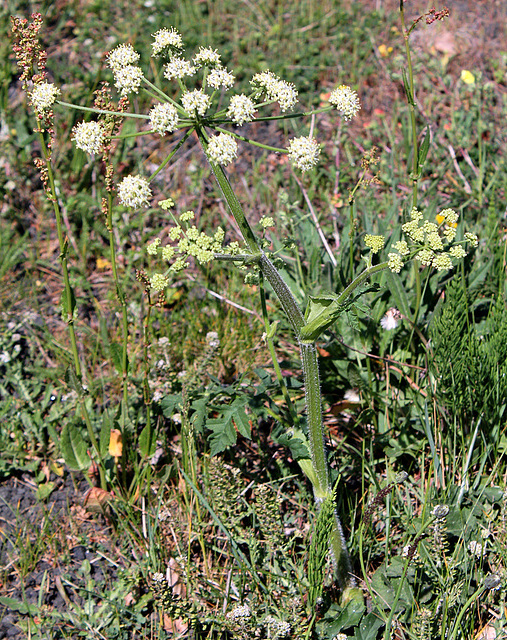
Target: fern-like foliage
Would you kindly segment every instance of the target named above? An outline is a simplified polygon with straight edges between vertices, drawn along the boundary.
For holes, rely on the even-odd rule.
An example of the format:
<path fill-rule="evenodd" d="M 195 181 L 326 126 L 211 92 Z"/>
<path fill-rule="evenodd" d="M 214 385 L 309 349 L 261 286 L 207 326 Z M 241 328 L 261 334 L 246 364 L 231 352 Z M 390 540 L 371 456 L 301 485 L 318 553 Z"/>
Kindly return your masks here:
<path fill-rule="evenodd" d="M 475 324 L 470 309 L 470 301 L 461 280 L 456 277 L 446 289 L 446 297 L 430 328 L 431 342 L 434 356 L 432 366 L 438 382 L 437 395 L 440 401 L 463 426 L 466 430 L 474 419 L 482 416 L 482 427 L 492 435 L 498 436 L 502 417 L 504 416 L 507 402 L 507 311 L 504 299 L 498 299 L 496 303 L 492 304 L 486 320 L 480 326 Z"/>

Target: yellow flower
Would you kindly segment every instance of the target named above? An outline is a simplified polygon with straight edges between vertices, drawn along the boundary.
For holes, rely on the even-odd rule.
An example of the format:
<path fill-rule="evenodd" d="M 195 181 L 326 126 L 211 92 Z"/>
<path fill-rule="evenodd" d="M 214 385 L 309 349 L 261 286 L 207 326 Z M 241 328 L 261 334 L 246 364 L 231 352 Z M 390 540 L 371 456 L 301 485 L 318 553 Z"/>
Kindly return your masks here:
<path fill-rule="evenodd" d="M 467 70 L 462 70 L 461 73 L 461 80 L 465 83 L 470 85 L 475 83 L 475 77 L 472 72 L 471 72 Z"/>
<path fill-rule="evenodd" d="M 385 58 L 389 56 L 392 52 L 393 51 L 393 47 L 388 47 L 384 44 L 380 44 L 378 48 L 378 53 L 379 51 L 380 56 Z"/>
<path fill-rule="evenodd" d="M 115 458 L 118 458 L 122 456 L 122 451 L 123 445 L 122 440 L 122 436 L 121 432 L 117 429 L 112 429 L 110 434 L 109 449 L 109 454 Z"/>

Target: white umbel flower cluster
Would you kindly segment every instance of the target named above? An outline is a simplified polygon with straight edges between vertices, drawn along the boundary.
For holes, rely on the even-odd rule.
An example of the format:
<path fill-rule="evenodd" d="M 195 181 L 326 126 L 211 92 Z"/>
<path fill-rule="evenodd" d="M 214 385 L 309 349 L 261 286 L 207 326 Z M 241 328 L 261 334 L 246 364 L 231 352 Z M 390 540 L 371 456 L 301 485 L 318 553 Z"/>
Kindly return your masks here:
<path fill-rule="evenodd" d="M 291 140 L 288 149 L 289 158 L 295 166 L 305 172 L 311 169 L 317 164 L 321 149 L 320 146 L 314 138 L 306 137 L 300 137 Z"/>
<path fill-rule="evenodd" d="M 176 108 L 172 105 L 168 103 L 162 103 L 154 106 L 149 112 L 150 122 L 152 129 L 161 135 L 172 132 L 176 129 L 178 122 L 178 113 Z"/>
<path fill-rule="evenodd" d="M 253 88 L 258 91 L 261 95 L 265 95 L 268 100 L 276 101 L 279 103 L 282 113 L 295 105 L 297 101 L 298 92 L 293 84 L 282 80 L 268 69 L 267 71 L 261 73 L 255 74 L 250 82 Z"/>
<path fill-rule="evenodd" d="M 57 86 L 50 83 L 45 82 L 35 85 L 33 90 L 29 94 L 30 102 L 38 115 L 41 116 L 48 112 L 61 92 Z"/>
<path fill-rule="evenodd" d="M 107 62 L 110 68 L 114 71 L 127 66 L 136 65 L 140 58 L 140 54 L 134 50 L 130 44 L 121 44 L 107 54 Z"/>
<path fill-rule="evenodd" d="M 190 77 L 195 74 L 196 68 L 192 66 L 190 62 L 180 57 L 174 57 L 165 65 L 164 76 L 166 78 L 169 80 L 176 79 L 180 79 L 186 77 Z"/>
<path fill-rule="evenodd" d="M 74 126 L 73 131 L 72 140 L 74 140 L 76 147 L 90 154 L 97 154 L 102 151 L 105 139 L 105 132 L 101 122 L 92 121 L 90 122 L 81 122 Z"/>
<path fill-rule="evenodd" d="M 115 85 L 123 97 L 131 93 L 138 93 L 143 76 L 142 70 L 138 67 L 131 65 L 113 70 L 115 81 Z"/>
<path fill-rule="evenodd" d="M 211 100 L 210 96 L 203 92 L 202 90 L 197 89 L 192 91 L 184 93 L 181 98 L 181 102 L 183 107 L 189 116 L 204 116 L 210 104 Z"/>
<path fill-rule="evenodd" d="M 194 65 L 199 68 L 203 66 L 212 67 L 221 67 L 221 59 L 220 55 L 217 50 L 213 49 L 209 47 L 204 47 L 200 46 L 198 53 L 194 56 L 193 61 Z"/>
<path fill-rule="evenodd" d="M 152 44 L 152 57 L 156 57 L 162 55 L 169 55 L 181 52 L 183 49 L 183 43 L 181 35 L 177 30 L 172 27 L 169 29 L 165 28 L 161 29 L 154 34 L 153 35 L 154 41 Z"/>
<path fill-rule="evenodd" d="M 212 138 L 211 139 L 208 145 L 207 152 L 208 157 L 212 162 L 226 166 L 232 162 L 237 156 L 237 141 L 231 136 L 221 132 L 219 135 Z"/>
<path fill-rule="evenodd" d="M 251 98 L 243 94 L 239 94 L 231 97 L 229 108 L 226 115 L 234 121 L 238 126 L 242 125 L 246 122 L 251 122 L 255 115 L 256 111 L 254 102 Z"/>
<path fill-rule="evenodd" d="M 341 85 L 333 90 L 330 95 L 329 100 L 330 104 L 336 107 L 336 108 L 346 121 L 357 115 L 361 107 L 357 93 L 349 87 L 345 85 Z"/>
<path fill-rule="evenodd" d="M 235 76 L 224 68 L 215 68 L 210 71 L 207 77 L 207 84 L 215 89 L 223 88 L 226 90 L 231 88 L 234 84 L 235 80 Z"/>
<path fill-rule="evenodd" d="M 121 204 L 122 204 L 131 208 L 138 208 L 142 206 L 147 206 L 152 195 L 152 193 L 147 180 L 139 176 L 126 176 L 118 186 L 118 194 Z"/>

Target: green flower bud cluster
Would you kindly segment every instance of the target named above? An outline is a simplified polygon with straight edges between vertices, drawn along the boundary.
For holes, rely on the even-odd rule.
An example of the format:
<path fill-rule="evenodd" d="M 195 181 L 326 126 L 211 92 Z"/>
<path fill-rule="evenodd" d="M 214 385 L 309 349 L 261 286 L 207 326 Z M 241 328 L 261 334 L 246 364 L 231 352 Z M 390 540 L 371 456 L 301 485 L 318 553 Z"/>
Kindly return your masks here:
<path fill-rule="evenodd" d="M 195 225 L 188 224 L 196 217 L 193 211 L 185 211 L 179 215 L 179 221 L 168 231 L 169 239 L 173 244 L 162 245 L 160 238 L 156 238 L 146 246 L 146 252 L 151 256 L 160 256 L 164 260 L 173 264 L 168 268 L 169 273 L 178 273 L 189 266 L 188 258 L 194 258 L 201 264 L 205 264 L 211 261 L 217 253 L 221 253 L 225 234 L 224 230 L 220 228 L 212 235 L 199 231 Z M 150 277 L 150 285 L 157 291 L 161 291 L 167 287 L 169 282 L 168 274 L 156 273 Z M 236 246 L 232 246 L 232 254 L 236 250 Z"/>
<path fill-rule="evenodd" d="M 425 219 L 420 211 L 415 206 L 410 212 L 410 220 L 402 225 L 402 229 L 408 239 L 396 242 L 394 246 L 395 252 L 388 253 L 388 264 L 391 271 L 398 273 L 408 259 L 415 258 L 424 266 L 430 266 L 439 271 L 453 269 L 453 260 L 463 259 L 467 253 L 461 244 L 466 243 L 477 247 L 478 239 L 474 233 L 466 232 L 464 241 L 455 243 L 458 214 L 450 208 L 442 210 L 436 217 L 436 223 Z"/>

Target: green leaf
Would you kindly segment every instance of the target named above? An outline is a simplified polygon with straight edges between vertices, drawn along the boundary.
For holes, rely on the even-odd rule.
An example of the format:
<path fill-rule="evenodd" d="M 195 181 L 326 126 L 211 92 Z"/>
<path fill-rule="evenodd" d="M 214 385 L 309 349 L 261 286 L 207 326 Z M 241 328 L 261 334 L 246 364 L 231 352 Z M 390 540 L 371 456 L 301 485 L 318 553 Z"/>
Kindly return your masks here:
<path fill-rule="evenodd" d="M 122 347 L 120 344 L 112 342 L 109 346 L 110 350 L 111 359 L 118 373 L 122 374 L 122 358 L 123 354 Z"/>
<path fill-rule="evenodd" d="M 73 422 L 69 422 L 64 425 L 61 433 L 60 442 L 60 446 L 62 454 L 69 469 L 79 471 L 88 469 L 91 462 L 87 452 L 87 444 L 82 437 L 80 431 Z"/>
<path fill-rule="evenodd" d="M 181 394 L 169 394 L 162 399 L 160 403 L 164 416 L 168 418 L 172 418 L 176 408 L 179 409 L 182 403 L 182 398 Z"/>
<path fill-rule="evenodd" d="M 362 620 L 353 637 L 356 640 L 376 640 L 378 631 L 384 625 L 384 621 L 377 616 L 374 612 L 371 612 Z"/>
<path fill-rule="evenodd" d="M 207 421 L 207 427 L 213 432 L 209 439 L 211 454 L 213 456 L 224 451 L 231 446 L 235 445 L 237 440 L 237 433 L 231 420 L 219 419 L 212 419 Z"/>
<path fill-rule="evenodd" d="M 67 322 L 74 317 L 74 313 L 76 306 L 76 300 L 73 288 L 70 286 L 70 309 L 67 293 L 65 289 L 64 289 L 61 296 L 60 302 L 63 321 Z"/>
<path fill-rule="evenodd" d="M 338 614 L 336 614 L 337 604 L 332 604 L 323 621 L 325 631 L 328 637 L 333 637 L 344 630 L 357 626 L 360 622 L 366 610 L 365 604 L 352 598 Z"/>
<path fill-rule="evenodd" d="M 420 170 L 424 166 L 429 149 L 430 145 L 431 138 L 429 126 L 426 126 L 426 133 L 423 141 L 420 147 L 418 157 L 418 166 Z"/>
<path fill-rule="evenodd" d="M 282 425 L 278 425 L 278 427 L 273 431 L 272 436 L 273 440 L 278 444 L 288 447 L 295 461 L 310 459 L 310 451 L 305 434 L 300 430 L 294 428 L 287 432 Z"/>
<path fill-rule="evenodd" d="M 46 500 L 53 491 L 55 487 L 55 482 L 47 482 L 43 484 L 39 484 L 36 493 L 36 498 L 41 501 Z"/>
<path fill-rule="evenodd" d="M 139 436 L 138 443 L 140 452 L 143 457 L 148 457 L 152 456 L 155 452 L 156 446 L 153 429 L 147 425 L 146 425 L 141 432 Z"/>
<path fill-rule="evenodd" d="M 407 75 L 405 69 L 402 69 L 402 73 L 403 81 L 405 92 L 409 105 L 414 106 L 415 106 L 415 104 L 410 87 L 409 80 Z"/>
<path fill-rule="evenodd" d="M 237 431 L 246 438 L 251 439 L 249 419 L 244 409 L 248 403 L 248 398 L 247 397 L 237 398 L 229 405 L 221 405 L 217 410 L 222 414 L 222 418 L 211 419 L 207 420 L 206 426 L 213 432 L 209 439 L 211 450 L 211 455 L 215 455 L 222 452 L 231 446 L 235 445 L 237 440 Z"/>
<path fill-rule="evenodd" d="M 301 338 L 306 341 L 314 341 L 330 326 L 338 319 L 344 309 L 344 305 L 337 302 L 338 295 L 333 293 L 324 293 L 318 296 L 310 296 L 308 305 L 305 312 L 306 325 L 301 330 Z"/>
<path fill-rule="evenodd" d="M 7 608 L 8 611 L 17 611 L 23 615 L 30 613 L 30 615 L 35 616 L 39 612 L 39 608 L 34 604 L 29 604 L 10 597 L 4 596 L 0 596 L 0 604 Z"/>
<path fill-rule="evenodd" d="M 80 398 L 83 394 L 83 387 L 73 368 L 74 367 L 69 366 L 65 372 L 65 380 L 68 386 L 77 393 Z"/>

